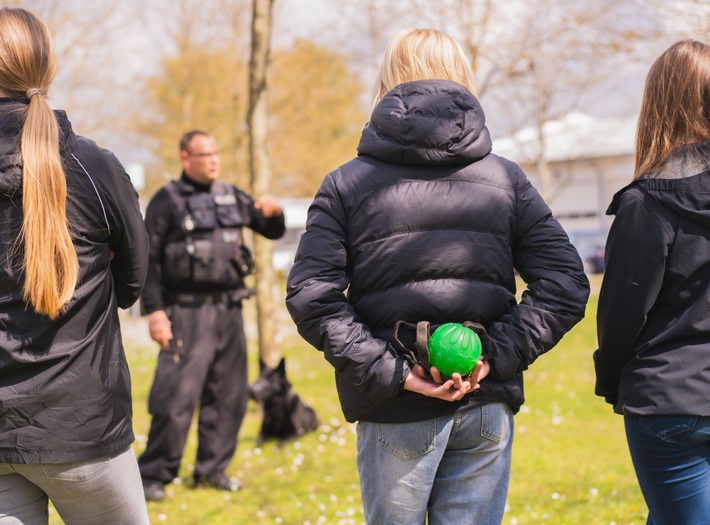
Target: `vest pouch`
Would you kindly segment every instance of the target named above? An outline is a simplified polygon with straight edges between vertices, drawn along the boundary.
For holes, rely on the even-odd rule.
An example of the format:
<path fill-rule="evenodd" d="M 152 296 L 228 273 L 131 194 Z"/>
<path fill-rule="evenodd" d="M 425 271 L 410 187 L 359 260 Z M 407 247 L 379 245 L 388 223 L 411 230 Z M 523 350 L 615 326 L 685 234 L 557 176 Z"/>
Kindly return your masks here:
<path fill-rule="evenodd" d="M 192 279 L 191 259 L 188 255 L 185 242 L 170 242 L 165 245 L 163 271 L 163 276 L 165 283 L 168 287 L 179 287 Z"/>
<path fill-rule="evenodd" d="M 233 261 L 237 271 L 242 278 L 254 272 L 255 268 L 255 264 L 254 257 L 250 249 L 246 246 L 240 245 L 235 256 Z"/>
<path fill-rule="evenodd" d="M 205 282 L 211 282 L 209 283 L 219 282 L 220 278 L 220 270 L 217 255 L 217 248 L 212 240 L 200 239 L 194 241 L 193 245 L 194 249 L 191 255 L 192 269 L 192 277 L 193 281 L 198 283 Z"/>
<path fill-rule="evenodd" d="M 214 201 L 216 205 L 216 218 L 220 226 L 227 228 L 232 228 L 241 227 L 246 224 L 237 205 L 237 199 L 233 193 L 214 195 Z"/>
<path fill-rule="evenodd" d="M 209 231 L 213 230 L 217 227 L 216 208 L 213 195 L 206 193 L 197 193 L 190 196 L 187 200 L 187 209 L 192 220 L 194 231 Z"/>

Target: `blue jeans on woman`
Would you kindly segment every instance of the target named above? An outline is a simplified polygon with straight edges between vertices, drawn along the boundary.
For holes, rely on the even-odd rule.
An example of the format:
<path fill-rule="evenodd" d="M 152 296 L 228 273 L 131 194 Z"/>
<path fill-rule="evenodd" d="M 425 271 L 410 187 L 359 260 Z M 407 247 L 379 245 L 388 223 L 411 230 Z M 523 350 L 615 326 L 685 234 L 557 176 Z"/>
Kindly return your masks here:
<path fill-rule="evenodd" d="M 361 421 L 357 427 L 357 460 L 365 518 L 368 525 L 424 525 L 428 517 L 428 525 L 500 525 L 504 514 L 510 474 L 513 431 L 513 414 L 505 403 L 489 403 L 449 415 L 415 422 L 386 424 Z"/>
<path fill-rule="evenodd" d="M 115 454 L 80 462 L 56 464 L 14 464 L 0 463 L 0 525 L 46 525 L 48 521 L 48 501 L 50 500 L 66 525 L 149 525 L 149 520 L 141 480 L 134 451 L 130 448 Z"/>
<path fill-rule="evenodd" d="M 710 524 L 710 417 L 684 416 L 625 416 L 626 434 L 632 460 L 643 496 L 649 509 L 647 525 L 687 525 Z"/>

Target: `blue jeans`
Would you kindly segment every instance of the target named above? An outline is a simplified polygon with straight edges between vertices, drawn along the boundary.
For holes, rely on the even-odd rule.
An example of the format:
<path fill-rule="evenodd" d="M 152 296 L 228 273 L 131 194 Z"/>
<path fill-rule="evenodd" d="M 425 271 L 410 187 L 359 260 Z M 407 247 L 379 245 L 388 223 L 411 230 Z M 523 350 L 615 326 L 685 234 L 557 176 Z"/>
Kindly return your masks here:
<path fill-rule="evenodd" d="M 513 416 L 509 407 L 502 403 L 489 403 L 454 414 L 415 422 L 388 424 L 361 422 L 357 425 L 357 460 L 365 518 L 368 525 L 424 525 L 428 518 L 428 525 L 499 525 L 504 513 L 510 474 L 513 431 Z"/>
<path fill-rule="evenodd" d="M 140 476 L 133 450 L 129 449 L 116 454 L 81 462 L 58 464 L 12 464 L 0 463 L 0 525 L 46 525 L 48 521 L 48 501 L 50 500 L 66 525 L 149 525 L 149 520 Z"/>
<path fill-rule="evenodd" d="M 639 484 L 649 510 L 647 525 L 693 525 L 710 523 L 710 417 L 682 416 L 625 416 L 625 425 L 628 444 Z"/>

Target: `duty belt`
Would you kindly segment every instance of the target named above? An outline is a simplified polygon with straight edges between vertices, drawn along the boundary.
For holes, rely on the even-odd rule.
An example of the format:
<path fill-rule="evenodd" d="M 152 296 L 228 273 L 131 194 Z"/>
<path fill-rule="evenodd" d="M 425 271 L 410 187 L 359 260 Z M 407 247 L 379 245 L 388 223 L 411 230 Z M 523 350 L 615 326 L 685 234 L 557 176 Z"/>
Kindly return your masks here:
<path fill-rule="evenodd" d="M 184 306 L 196 306 L 206 304 L 236 304 L 249 297 L 254 294 L 254 290 L 247 288 L 218 292 L 168 292 L 165 297 L 168 304 L 178 304 Z"/>

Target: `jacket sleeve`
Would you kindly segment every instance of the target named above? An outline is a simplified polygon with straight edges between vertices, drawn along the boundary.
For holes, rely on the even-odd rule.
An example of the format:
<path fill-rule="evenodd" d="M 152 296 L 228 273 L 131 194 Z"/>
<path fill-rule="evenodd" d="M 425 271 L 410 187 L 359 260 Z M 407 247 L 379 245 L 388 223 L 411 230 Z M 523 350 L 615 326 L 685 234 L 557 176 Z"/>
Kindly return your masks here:
<path fill-rule="evenodd" d="M 128 308 L 139 298 L 145 281 L 147 267 L 148 249 L 148 240 L 139 205 L 138 194 L 133 186 L 127 173 L 116 157 L 110 154 L 110 159 L 113 175 L 111 182 L 113 187 L 109 189 L 111 197 L 109 212 L 111 216 L 112 225 L 109 246 L 114 254 L 111 264 L 111 271 L 113 276 L 115 292 L 118 306 L 122 308 Z"/>
<path fill-rule="evenodd" d="M 365 394 L 385 399 L 394 397 L 400 392 L 409 367 L 404 357 L 398 356 L 387 341 L 374 337 L 368 326 L 363 323 L 349 303 L 345 294 L 350 281 L 347 271 L 348 259 L 346 247 L 346 222 L 345 213 L 332 177 L 327 176 L 309 210 L 305 234 L 301 236 L 294 263 L 288 277 L 286 305 L 302 337 L 317 349 L 324 352 L 326 360 L 331 363 L 342 379 L 353 385 Z"/>
<path fill-rule="evenodd" d="M 596 374 L 595 393 L 614 405 L 618 399 L 618 390 L 621 371 L 635 349 L 634 343 L 644 326 L 647 314 L 655 303 L 665 275 L 665 262 L 674 234 L 669 224 L 651 210 L 639 190 L 630 190 L 623 194 L 607 241 L 605 255 L 605 272 L 600 293 L 597 315 L 597 327 L 599 347 L 593 356 Z"/>
<path fill-rule="evenodd" d="M 514 235 L 512 247 L 514 265 L 527 286 L 520 301 L 489 327 L 489 334 L 496 344 L 497 352 L 491 363 L 491 374 L 495 379 L 506 380 L 525 370 L 541 355 L 556 345 L 567 331 L 583 318 L 589 293 L 589 283 L 583 269 L 582 261 L 567 235 L 539 194 L 516 166 L 519 181 L 516 196 L 516 211 Z"/>
<path fill-rule="evenodd" d="M 142 296 L 143 312 L 148 314 L 165 308 L 162 279 L 162 267 L 163 249 L 167 232 L 174 219 L 173 214 L 174 207 L 167 191 L 163 188 L 152 198 L 146 210 L 145 224 L 149 240 L 149 248 L 148 265 L 146 281 Z"/>
<path fill-rule="evenodd" d="M 235 188 L 237 194 L 237 198 L 242 206 L 247 210 L 247 215 L 249 219 L 248 227 L 254 231 L 269 239 L 273 240 L 281 238 L 285 232 L 285 217 L 283 212 L 277 216 L 266 218 L 254 205 L 254 200 L 245 193 Z"/>

